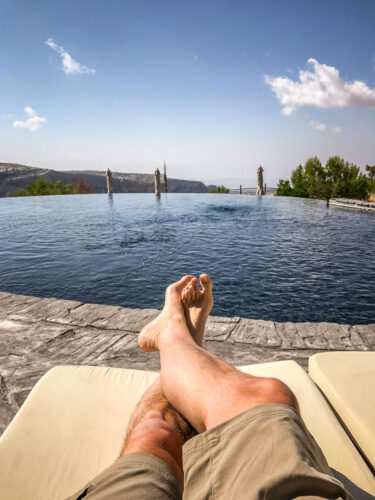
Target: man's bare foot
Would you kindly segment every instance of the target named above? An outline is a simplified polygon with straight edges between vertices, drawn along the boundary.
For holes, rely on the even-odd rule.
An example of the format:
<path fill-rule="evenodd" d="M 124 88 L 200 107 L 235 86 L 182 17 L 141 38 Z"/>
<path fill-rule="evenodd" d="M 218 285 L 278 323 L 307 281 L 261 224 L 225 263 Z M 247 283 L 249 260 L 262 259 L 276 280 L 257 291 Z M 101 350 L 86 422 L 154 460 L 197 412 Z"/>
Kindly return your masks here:
<path fill-rule="evenodd" d="M 184 307 L 182 301 L 182 291 L 194 276 L 188 275 L 185 276 L 179 281 L 170 285 L 166 290 L 165 299 L 165 304 L 163 309 L 159 315 L 142 329 L 138 337 L 138 344 L 141 349 L 146 352 L 153 352 L 158 350 L 158 338 L 161 331 L 166 328 L 171 320 L 177 321 L 181 318 L 186 328 L 186 323 Z"/>
<path fill-rule="evenodd" d="M 184 307 L 186 320 L 190 333 L 197 344 L 201 346 L 203 338 L 206 321 L 212 309 L 213 305 L 212 282 L 210 278 L 207 274 L 202 274 L 200 277 L 200 282 L 202 287 L 201 291 L 197 278 L 192 278 L 182 291 L 182 300 Z"/>

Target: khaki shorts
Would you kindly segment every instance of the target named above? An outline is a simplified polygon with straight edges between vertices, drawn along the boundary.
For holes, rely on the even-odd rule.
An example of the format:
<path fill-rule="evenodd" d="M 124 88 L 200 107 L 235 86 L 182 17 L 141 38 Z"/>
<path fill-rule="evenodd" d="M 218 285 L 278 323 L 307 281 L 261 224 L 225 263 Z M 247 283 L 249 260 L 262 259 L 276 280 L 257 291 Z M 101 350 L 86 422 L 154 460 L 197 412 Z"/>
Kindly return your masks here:
<path fill-rule="evenodd" d="M 353 498 L 346 491 L 341 482 L 334 478 L 321 450 L 295 410 L 285 405 L 277 404 L 268 404 L 255 407 L 189 440 L 183 447 L 184 485 L 180 484 L 174 473 L 161 459 L 146 453 L 133 453 L 119 459 L 69 500 L 85 499 L 90 500 L 145 500 L 186 499 L 190 500 L 213 499 L 229 500 L 258 499 L 277 500 L 302 498 L 307 499 L 323 498 L 348 500 Z"/>

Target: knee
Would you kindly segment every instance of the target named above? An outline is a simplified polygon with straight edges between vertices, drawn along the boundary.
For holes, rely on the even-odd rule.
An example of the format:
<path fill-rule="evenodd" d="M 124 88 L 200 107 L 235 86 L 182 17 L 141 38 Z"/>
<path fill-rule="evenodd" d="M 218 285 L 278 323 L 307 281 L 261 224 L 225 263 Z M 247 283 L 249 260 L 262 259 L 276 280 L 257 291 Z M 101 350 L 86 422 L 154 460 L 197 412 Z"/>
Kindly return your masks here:
<path fill-rule="evenodd" d="M 146 413 L 142 419 L 132 430 L 128 436 L 125 445 L 124 451 L 129 454 L 129 450 L 136 451 L 152 452 L 156 449 L 161 449 L 174 455 L 176 455 L 177 450 L 181 449 L 183 444 L 183 439 L 179 432 L 165 421 L 161 412 L 153 410 Z"/>
<path fill-rule="evenodd" d="M 244 389 L 254 402 L 254 406 L 273 403 L 284 404 L 290 406 L 299 412 L 299 408 L 297 398 L 288 386 L 279 379 L 275 378 L 252 377 L 242 382 L 242 392 Z"/>
<path fill-rule="evenodd" d="M 284 404 L 292 407 L 299 412 L 299 407 L 297 399 L 293 392 L 285 383 L 280 380 L 276 378 L 264 378 L 261 382 L 261 390 L 267 403 L 275 403 Z"/>
<path fill-rule="evenodd" d="M 162 413 L 156 410 L 153 410 L 146 413 L 142 419 L 132 430 L 128 436 L 122 454 L 122 456 L 137 452 L 149 453 L 161 459 L 171 467 L 181 481 L 183 477 L 182 466 L 182 450 L 183 440 L 181 434 L 164 420 Z"/>
<path fill-rule="evenodd" d="M 130 435 L 129 438 L 138 442 L 148 442 L 153 446 L 167 447 L 168 444 L 177 442 L 181 437 L 177 430 L 166 422 L 161 411 L 156 410 L 151 410 L 145 414 L 140 422 L 135 426 Z"/>

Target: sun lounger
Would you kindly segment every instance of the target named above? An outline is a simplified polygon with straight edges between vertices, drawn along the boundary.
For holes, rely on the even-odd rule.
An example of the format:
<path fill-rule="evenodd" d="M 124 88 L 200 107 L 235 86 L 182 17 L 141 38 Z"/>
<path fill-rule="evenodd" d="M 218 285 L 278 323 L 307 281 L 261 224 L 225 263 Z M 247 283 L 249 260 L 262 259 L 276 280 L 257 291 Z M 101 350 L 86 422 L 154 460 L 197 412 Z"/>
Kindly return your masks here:
<path fill-rule="evenodd" d="M 50 370 L 36 385 L 0 440 L 0 492 L 6 492 L 5 498 L 9 500 L 62 499 L 72 494 L 115 460 L 119 455 L 124 439 L 127 424 L 134 407 L 145 390 L 157 377 L 158 373 L 124 369 L 82 366 L 59 366 Z M 331 467 L 342 473 L 364 490 L 375 494 L 375 483 L 372 475 L 364 460 L 343 429 L 324 398 L 306 373 L 293 361 L 278 362 L 242 367 L 244 371 L 257 375 L 277 377 L 286 382 L 296 394 L 299 400 L 302 414 L 307 426 L 323 450 Z"/>
<path fill-rule="evenodd" d="M 343 423 L 355 441 L 375 470 L 375 352 L 330 352 L 316 354 L 309 359 L 309 375 L 319 387 L 341 419 Z"/>

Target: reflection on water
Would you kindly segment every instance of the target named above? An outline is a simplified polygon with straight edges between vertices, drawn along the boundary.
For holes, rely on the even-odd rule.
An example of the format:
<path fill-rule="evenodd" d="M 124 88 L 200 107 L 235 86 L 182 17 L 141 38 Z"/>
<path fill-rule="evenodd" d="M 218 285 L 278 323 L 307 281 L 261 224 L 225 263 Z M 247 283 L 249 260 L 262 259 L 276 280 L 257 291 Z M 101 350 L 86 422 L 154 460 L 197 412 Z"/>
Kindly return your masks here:
<path fill-rule="evenodd" d="M 108 201 L 110 206 L 113 207 L 113 194 L 109 194 L 107 195 Z"/>
<path fill-rule="evenodd" d="M 123 305 L 129 307 L 162 307 L 165 286 L 184 275 L 207 272 L 213 277 L 215 297 L 214 314 L 269 319 L 277 321 L 335 321 L 349 324 L 375 322 L 375 218 L 372 214 L 356 213 L 331 207 L 327 210 L 325 202 L 288 198 L 223 195 L 164 194 L 158 199 L 152 194 L 117 194 L 113 195 L 86 195 L 0 199 L 0 290 L 42 296 L 51 296 L 88 302 Z"/>

